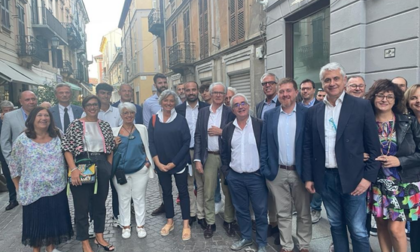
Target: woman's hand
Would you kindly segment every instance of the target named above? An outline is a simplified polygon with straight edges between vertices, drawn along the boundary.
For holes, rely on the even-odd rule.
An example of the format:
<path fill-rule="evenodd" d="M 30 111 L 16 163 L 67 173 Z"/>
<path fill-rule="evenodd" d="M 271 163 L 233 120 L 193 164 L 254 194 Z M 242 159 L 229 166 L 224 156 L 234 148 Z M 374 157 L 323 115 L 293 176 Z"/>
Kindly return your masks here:
<path fill-rule="evenodd" d="M 394 156 L 388 156 L 382 155 L 375 159 L 376 161 L 380 161 L 382 163 L 382 167 L 385 168 L 399 167 L 400 166 L 400 162 L 398 158 Z"/>
<path fill-rule="evenodd" d="M 119 147 L 118 146 L 121 142 L 121 138 L 119 136 L 115 136 L 117 137 L 114 137 L 114 141 L 116 145 L 115 148 Z"/>
<path fill-rule="evenodd" d="M 82 185 L 82 183 L 80 179 L 80 176 L 85 177 L 85 175 L 81 173 L 81 171 L 76 168 L 74 168 L 76 169 L 71 172 L 71 184 L 74 186 Z"/>
<path fill-rule="evenodd" d="M 149 161 L 147 160 L 146 159 L 145 166 L 148 168 L 150 168 L 151 165 Z"/>

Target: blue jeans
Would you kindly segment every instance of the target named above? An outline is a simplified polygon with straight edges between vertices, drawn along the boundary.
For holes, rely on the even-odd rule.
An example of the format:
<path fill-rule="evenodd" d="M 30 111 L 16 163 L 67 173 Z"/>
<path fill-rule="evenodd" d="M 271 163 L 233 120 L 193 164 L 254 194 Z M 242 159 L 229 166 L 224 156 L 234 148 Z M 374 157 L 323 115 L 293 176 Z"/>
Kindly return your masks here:
<path fill-rule="evenodd" d="M 226 179 L 232 199 L 232 202 L 236 212 L 237 219 L 241 233 L 242 239 L 252 240 L 252 224 L 249 207 L 251 201 L 254 212 L 256 221 L 256 241 L 259 247 L 265 247 L 267 243 L 267 227 L 268 223 L 267 218 L 267 206 L 268 190 L 266 184 L 265 178 L 258 173 L 237 173 L 232 170 L 230 170 Z"/>
<path fill-rule="evenodd" d="M 321 212 L 322 208 L 321 210 L 322 200 L 322 196 L 318 193 L 314 193 L 316 194 L 313 194 L 310 206 L 311 206 L 311 209 L 316 211 Z"/>
<path fill-rule="evenodd" d="M 337 169 L 330 169 L 326 168 L 324 178 L 324 186 L 322 196 L 330 224 L 330 228 L 333 240 L 335 251 L 344 252 L 349 252 L 349 243 L 347 233 L 347 227 L 349 231 L 352 241 L 353 251 L 362 252 L 370 252 L 370 247 L 369 240 L 365 224 L 367 215 L 366 198 L 366 192 L 358 196 L 353 196 L 347 193 L 342 193 L 340 177 Z"/>

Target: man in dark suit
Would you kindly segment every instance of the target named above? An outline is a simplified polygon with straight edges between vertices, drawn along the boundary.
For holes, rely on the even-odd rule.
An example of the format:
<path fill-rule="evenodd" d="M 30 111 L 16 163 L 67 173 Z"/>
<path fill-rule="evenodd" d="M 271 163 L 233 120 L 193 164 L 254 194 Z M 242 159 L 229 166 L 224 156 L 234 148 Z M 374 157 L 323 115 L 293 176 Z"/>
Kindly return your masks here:
<path fill-rule="evenodd" d="M 252 228 L 250 212 L 250 201 L 254 211 L 256 222 L 256 241 L 258 245 L 258 252 L 265 252 L 267 241 L 267 201 L 268 191 L 266 185 L 265 178 L 260 174 L 259 150 L 261 139 L 262 121 L 249 115 L 249 103 L 246 97 L 242 94 L 237 94 L 232 97 L 230 102 L 232 110 L 236 117 L 234 121 L 227 124 L 223 130 L 222 137 L 221 154 L 222 165 L 221 169 L 227 181 L 232 200 L 235 210 L 241 233 L 241 240 L 233 243 L 231 247 L 232 250 L 240 250 L 247 246 L 252 245 Z"/>
<path fill-rule="evenodd" d="M 292 237 L 292 201 L 297 211 L 297 245 L 301 252 L 308 252 L 312 235 L 312 226 L 310 214 L 310 194 L 306 191 L 302 178 L 302 159 L 304 132 L 304 126 L 307 110 L 301 103 L 296 101 L 298 91 L 296 82 L 290 78 L 283 78 L 278 85 L 278 95 L 281 105 L 265 113 L 263 129 L 261 140 L 261 155 L 260 159 L 261 167 L 261 172 L 267 180 L 268 187 L 274 197 L 277 211 L 278 221 L 278 227 L 280 231 L 280 242 L 282 246 L 282 252 L 289 252 L 293 251 L 294 245 Z"/>
<path fill-rule="evenodd" d="M 80 106 L 72 105 L 71 102 L 72 95 L 70 86 L 66 84 L 62 83 L 55 86 L 55 95 L 58 103 L 49 109 L 52 114 L 55 125 L 65 133 L 69 125 L 73 120 L 81 118 L 83 110 Z"/>
<path fill-rule="evenodd" d="M 218 171 L 221 165 L 220 152 L 222 129 L 227 123 L 234 120 L 234 116 L 230 108 L 224 105 L 224 101 L 227 89 L 223 83 L 217 82 L 210 85 L 209 89 L 212 100 L 211 106 L 200 109 L 198 115 L 196 129 L 194 137 L 195 141 L 194 152 L 194 161 L 198 172 L 204 175 L 204 184 L 205 216 L 207 224 L 204 234 L 204 238 L 211 238 L 216 229 L 215 220 L 215 204 L 214 200 Z M 222 188 L 225 195 L 225 200 L 224 219 L 225 217 L 224 227 L 228 235 L 232 237 L 236 235 L 232 224 L 234 221 L 234 210 L 227 185 L 224 184 L 224 177 L 222 174 Z"/>
<path fill-rule="evenodd" d="M 130 102 L 134 104 L 136 108 L 136 112 L 134 124 L 143 124 L 143 114 L 142 107 L 139 105 L 132 102 L 133 95 L 133 91 L 132 87 L 128 84 L 121 84 L 119 89 L 118 93 L 120 96 L 120 100 L 111 105 L 117 108 L 118 108 L 118 105 L 122 102 Z"/>
<path fill-rule="evenodd" d="M 312 80 L 308 79 L 304 79 L 300 84 L 300 92 L 302 99 L 301 103 L 306 107 L 309 108 L 315 105 L 320 102 L 316 99 L 315 98 L 315 93 L 316 89 L 315 88 L 315 84 Z"/>
<path fill-rule="evenodd" d="M 195 166 L 195 162 L 192 162 L 192 173 L 188 178 L 188 188 L 190 200 L 190 226 L 198 217 L 198 222 L 204 230 L 206 227 L 205 217 L 204 210 L 204 179 L 202 173 L 198 173 Z M 186 101 L 179 105 L 175 108 L 177 113 L 185 117 L 187 121 L 189 128 L 191 136 L 194 136 L 195 131 L 197 122 L 198 113 L 200 109 L 211 105 L 206 103 L 198 100 L 198 84 L 193 81 L 184 84 L 184 90 L 186 98 Z M 191 160 L 195 159 L 194 158 L 194 137 L 191 137 L 190 150 Z M 195 196 L 194 189 L 194 180 L 196 181 L 197 191 L 197 196 Z"/>
<path fill-rule="evenodd" d="M 264 118 L 264 113 L 269 110 L 278 106 L 280 106 L 280 102 L 278 101 L 277 92 L 277 84 L 279 80 L 278 80 L 277 76 L 273 73 L 267 72 L 261 77 L 261 81 L 262 89 L 265 95 L 265 99 L 256 105 L 256 116 L 259 120 Z"/>
<path fill-rule="evenodd" d="M 368 234 L 365 226 L 366 216 L 366 191 L 372 182 L 376 180 L 380 164 L 376 159 L 380 154 L 379 141 L 375 119 L 372 107 L 368 101 L 345 94 L 344 90 L 347 79 L 344 70 L 340 64 L 332 62 L 321 68 L 320 78 L 327 95 L 322 103 L 309 109 L 308 115 L 306 120 L 303 159 L 303 175 L 306 189 L 311 193 L 319 192 L 322 196 L 330 223 L 335 251 L 349 252 L 349 243 L 347 233 L 347 228 L 352 238 L 353 251 L 370 252 Z M 364 151 L 369 155 L 369 159 L 364 163 Z"/>

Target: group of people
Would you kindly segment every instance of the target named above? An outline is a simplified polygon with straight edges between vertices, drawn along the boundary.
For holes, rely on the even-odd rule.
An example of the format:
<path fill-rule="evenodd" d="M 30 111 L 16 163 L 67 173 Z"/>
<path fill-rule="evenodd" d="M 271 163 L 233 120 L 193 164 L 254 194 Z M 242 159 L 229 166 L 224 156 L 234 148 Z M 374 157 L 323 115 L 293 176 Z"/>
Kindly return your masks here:
<path fill-rule="evenodd" d="M 411 221 L 411 237 L 420 237 L 420 225 L 417 220 L 420 212 L 420 83 L 409 88 L 404 78 L 376 80 L 366 94 L 364 79 L 360 76 L 347 76 L 342 66 L 337 63 L 330 63 L 321 68 L 319 76 L 323 88 L 316 94 L 315 83 L 307 78 L 298 85 L 292 78 L 278 79 L 274 73 L 265 73 L 260 80 L 265 97 L 253 111 L 246 96 L 220 82 L 199 86 L 194 80 L 178 85 L 174 91 L 169 89 L 166 76 L 158 73 L 153 79 L 157 92 L 145 101 L 142 107 L 132 103 L 133 91 L 130 85 L 124 84 L 119 88 L 120 101 L 111 105 L 112 86 L 103 82 L 96 87 L 96 96 L 85 96 L 80 107 L 71 104 L 71 89 L 65 84 L 58 84 L 55 88 L 57 104 L 48 109 L 37 105 L 37 97 L 30 91 L 21 92 L 19 99 L 22 108 L 13 111 L 13 104 L 5 102 L 0 103 L 3 115 L 0 139 L 3 157 L 2 167 L 8 183 L 10 202 L 6 210 L 12 209 L 20 203 L 23 207 L 22 243 L 38 251 L 45 245 L 47 252 L 58 251 L 55 246 L 70 239 L 74 234 L 71 223 L 66 188 L 72 193 L 76 239 L 82 243 L 83 252 L 92 252 L 88 238 L 95 238 L 95 244 L 109 252 L 116 248 L 103 238 L 106 215 L 105 201 L 111 184 L 112 192 L 113 226 L 120 228 L 123 239 L 131 238 L 131 212 L 133 207 L 138 238 L 146 237 L 146 194 L 148 179 L 158 175 L 159 191 L 162 203 L 151 215 L 165 214 L 167 220 L 160 232 L 163 237 L 175 229 L 172 178 L 174 176 L 182 215 L 182 241 L 191 239 L 191 225 L 196 222 L 201 226 L 205 238 L 211 238 L 216 230 L 215 222 L 217 189 L 220 185 L 225 197 L 223 227 L 230 238 L 237 235 L 235 228 L 239 226 L 241 238 L 230 246 L 232 250 L 240 250 L 253 244 L 252 229 L 256 231 L 256 242 L 259 252 L 266 251 L 267 237 L 275 234 L 283 252 L 292 252 L 295 246 L 302 252 L 309 252 L 313 225 L 319 221 L 322 201 L 326 209 L 333 240 L 330 251 L 349 252 L 349 232 L 354 251 L 370 252 L 369 233 L 372 215 L 376 221 L 378 238 L 382 251 L 407 251 L 405 230 L 406 221 Z M 96 166 L 96 183 L 84 183 L 84 176 L 76 164 L 86 159 Z M 292 238 L 292 217 L 295 211 L 297 216 L 297 245 Z M 420 251 L 419 239 L 411 239 L 412 251 Z"/>

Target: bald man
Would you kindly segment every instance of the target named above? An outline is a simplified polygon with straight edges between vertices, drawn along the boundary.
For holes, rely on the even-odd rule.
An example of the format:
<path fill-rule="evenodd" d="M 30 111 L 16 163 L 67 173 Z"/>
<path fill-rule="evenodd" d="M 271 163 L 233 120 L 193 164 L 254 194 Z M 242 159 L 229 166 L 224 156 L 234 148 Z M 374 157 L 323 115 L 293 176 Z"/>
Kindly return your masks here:
<path fill-rule="evenodd" d="M 122 84 L 118 92 L 120 96 L 120 101 L 117 102 L 111 105 L 114 107 L 117 107 L 118 109 L 118 105 L 122 102 L 129 102 L 133 103 L 136 107 L 136 112 L 134 124 L 143 124 L 143 114 L 142 107 L 139 105 L 132 102 L 133 94 L 133 88 L 128 84 Z"/>

